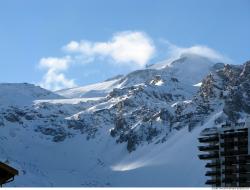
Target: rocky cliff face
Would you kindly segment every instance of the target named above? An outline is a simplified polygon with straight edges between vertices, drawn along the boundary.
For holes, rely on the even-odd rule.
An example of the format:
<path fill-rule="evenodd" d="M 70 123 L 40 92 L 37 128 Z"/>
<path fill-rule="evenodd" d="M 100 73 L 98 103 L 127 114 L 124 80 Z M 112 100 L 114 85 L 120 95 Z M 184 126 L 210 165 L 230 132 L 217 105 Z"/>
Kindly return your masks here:
<path fill-rule="evenodd" d="M 8 106 L 0 110 L 0 126 L 6 126 L 11 123 L 25 127 L 32 127 L 35 132 L 41 133 L 56 143 L 72 137 L 79 133 L 84 134 L 88 140 L 100 134 L 102 130 L 109 131 L 110 136 L 114 138 L 117 143 L 126 143 L 127 149 L 130 152 L 134 151 L 140 145 L 151 143 L 160 143 L 165 142 L 172 131 L 177 131 L 187 126 L 190 132 L 195 127 L 200 125 L 215 111 L 221 110 L 223 114 L 215 121 L 219 124 L 228 121 L 234 122 L 239 119 L 244 118 L 246 114 L 250 114 L 250 61 L 242 65 L 225 65 L 221 63 L 216 64 L 210 67 L 199 88 L 187 83 L 182 82 L 184 77 L 173 72 L 180 72 L 180 68 L 169 69 L 169 66 L 162 69 L 148 69 L 134 72 L 120 79 L 119 84 L 120 88 L 114 88 L 108 93 L 106 97 L 96 100 L 89 100 L 84 102 L 80 100 L 76 103 L 66 103 L 67 99 L 61 102 L 45 101 L 39 101 L 31 105 L 22 107 L 15 106 Z M 182 58 L 179 63 L 177 59 L 174 64 L 183 64 L 187 58 Z M 191 81 L 197 83 L 200 81 Z"/>
<path fill-rule="evenodd" d="M 163 107 L 157 107 L 155 110 L 151 108 L 141 108 L 140 113 L 144 111 L 144 116 L 139 124 L 138 122 L 136 127 L 129 127 L 125 119 L 120 116 L 120 122 L 112 129 L 111 134 L 116 137 L 118 133 L 119 135 L 117 142 L 127 142 L 128 151 L 135 150 L 135 146 L 145 141 L 149 143 L 152 142 L 158 143 L 166 140 L 169 133 L 173 130 L 178 130 L 187 126 L 190 132 L 195 127 L 203 125 L 204 121 L 208 119 L 212 113 L 221 111 L 221 114 L 215 120 L 214 125 L 220 125 L 226 122 L 230 122 L 234 123 L 240 120 L 244 120 L 250 113 L 250 96 L 249 92 L 250 78 L 250 62 L 247 62 L 242 65 L 225 65 L 220 63 L 213 66 L 210 73 L 202 80 L 202 84 L 198 92 L 189 100 L 180 94 L 174 94 L 171 89 L 172 93 L 168 93 L 169 91 L 164 92 L 162 96 L 159 93 L 159 89 L 157 88 L 156 92 L 152 91 L 148 94 L 157 94 L 157 100 L 161 100 Z M 146 105 L 146 103 L 142 101 L 142 105 Z M 178 79 L 173 81 L 178 83 Z M 167 97 L 163 99 L 161 97 Z"/>
<path fill-rule="evenodd" d="M 246 62 L 243 66 L 234 67 L 229 65 L 222 71 L 220 73 L 221 79 L 222 77 L 226 93 L 223 97 L 225 100 L 225 105 L 223 110 L 228 117 L 228 119 L 234 122 L 241 118 L 246 114 L 250 114 L 250 82 L 250 62 Z"/>
<path fill-rule="evenodd" d="M 135 71 L 125 76 L 120 76 L 98 84 L 59 91 L 58 94 L 67 95 L 66 98 L 33 85 L 25 84 L 0 84 L 0 160 L 16 164 L 21 173 L 20 181 L 16 181 L 18 187 L 21 183 L 25 186 L 62 186 L 65 182 L 65 186 L 107 186 L 122 185 L 117 182 L 124 178 L 122 171 L 128 171 L 126 185 L 146 185 L 145 181 L 134 180 L 133 175 L 141 175 L 150 178 L 154 175 L 160 183 L 180 186 L 180 182 L 172 180 L 176 178 L 173 174 L 183 177 L 183 185 L 194 185 L 199 178 L 197 185 L 203 185 L 204 179 L 198 176 L 204 176 L 203 166 L 195 156 L 197 152 L 197 138 L 201 129 L 207 127 L 219 126 L 226 122 L 233 122 L 244 120 L 250 113 L 250 62 L 240 65 L 216 64 L 204 58 L 193 56 L 183 57 L 171 63 L 150 66 L 143 70 Z M 180 163 L 185 163 L 187 158 L 191 168 L 197 170 L 190 172 L 189 165 L 182 165 L 184 170 L 178 170 Z M 74 180 L 67 183 L 68 176 L 74 176 Z M 153 170 L 143 168 L 144 165 L 152 166 Z M 162 173 L 170 178 L 161 178 Z M 159 168 L 154 162 L 162 163 Z M 164 159 L 154 156 L 161 155 Z M 83 178 L 82 173 L 86 174 Z"/>
<path fill-rule="evenodd" d="M 250 62 L 246 62 L 245 64 L 241 65 L 214 65 L 214 70 L 207 76 L 203 79 L 202 84 L 198 92 L 192 100 L 192 104 L 190 104 L 188 109 L 192 110 L 191 112 L 185 113 L 187 108 L 177 108 L 182 110 L 182 115 L 177 117 L 183 117 L 185 118 L 188 113 L 189 119 L 189 126 L 200 124 L 207 118 L 209 117 L 210 113 L 221 110 L 221 114 L 215 121 L 215 125 L 220 124 L 226 122 L 230 122 L 234 123 L 240 120 L 244 120 L 250 112 L 249 105 L 250 96 L 249 92 L 250 76 L 249 74 Z"/>

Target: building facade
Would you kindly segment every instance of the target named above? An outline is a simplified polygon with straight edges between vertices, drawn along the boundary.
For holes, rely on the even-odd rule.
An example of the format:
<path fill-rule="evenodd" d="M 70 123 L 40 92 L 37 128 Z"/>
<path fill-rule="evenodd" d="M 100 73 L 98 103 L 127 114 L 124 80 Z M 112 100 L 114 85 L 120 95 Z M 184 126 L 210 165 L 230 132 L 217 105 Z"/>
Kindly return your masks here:
<path fill-rule="evenodd" d="M 250 187 L 250 124 L 249 120 L 243 123 L 238 123 L 234 125 L 223 125 L 219 128 L 209 128 L 205 129 L 201 132 L 201 136 L 198 139 L 201 145 L 197 148 L 203 153 L 198 156 L 202 160 L 206 160 L 207 162 L 205 166 L 208 170 L 205 175 L 210 177 L 205 183 L 214 187 Z"/>

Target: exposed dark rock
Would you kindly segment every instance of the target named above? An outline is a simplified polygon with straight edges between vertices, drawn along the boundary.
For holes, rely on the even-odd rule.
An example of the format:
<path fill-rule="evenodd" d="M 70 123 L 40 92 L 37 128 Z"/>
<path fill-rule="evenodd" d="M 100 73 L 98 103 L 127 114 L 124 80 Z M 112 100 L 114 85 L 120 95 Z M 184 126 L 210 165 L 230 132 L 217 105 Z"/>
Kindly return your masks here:
<path fill-rule="evenodd" d="M 53 137 L 53 141 L 56 142 L 60 142 L 65 140 L 67 136 L 65 133 L 61 133 L 63 134 L 59 134 Z"/>
<path fill-rule="evenodd" d="M 67 120 L 68 129 L 69 128 L 76 129 L 80 130 L 79 129 L 85 128 L 83 127 L 85 126 L 83 121 L 79 120 Z"/>
<path fill-rule="evenodd" d="M 179 82 L 179 80 L 177 78 L 173 77 L 171 79 L 172 82 Z"/>
<path fill-rule="evenodd" d="M 20 120 L 19 116 L 13 113 L 9 113 L 3 117 L 10 122 L 19 122 Z"/>
<path fill-rule="evenodd" d="M 35 115 L 27 114 L 24 116 L 26 120 L 34 120 L 35 119 Z"/>
<path fill-rule="evenodd" d="M 0 126 L 4 126 L 4 122 L 3 118 L 0 118 Z"/>
<path fill-rule="evenodd" d="M 136 148 L 137 143 L 138 145 L 138 140 L 136 135 L 132 133 L 130 133 L 127 137 L 127 150 L 130 152 L 134 151 Z"/>

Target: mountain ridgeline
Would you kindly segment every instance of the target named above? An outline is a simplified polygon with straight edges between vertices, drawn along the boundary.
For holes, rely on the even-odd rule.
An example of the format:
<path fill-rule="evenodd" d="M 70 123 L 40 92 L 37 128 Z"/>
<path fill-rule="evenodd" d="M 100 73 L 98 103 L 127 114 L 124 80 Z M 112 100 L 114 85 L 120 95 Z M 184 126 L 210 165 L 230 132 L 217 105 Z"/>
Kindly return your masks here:
<path fill-rule="evenodd" d="M 13 184 L 17 186 L 43 186 L 64 185 L 59 179 L 52 181 L 47 162 L 36 161 L 43 158 L 30 159 L 29 163 L 18 156 L 18 152 L 33 150 L 45 154 L 50 154 L 60 146 L 64 151 L 75 147 L 75 139 L 81 139 L 78 148 L 86 152 L 82 155 L 87 162 L 93 159 L 92 170 L 83 167 L 80 171 L 87 175 L 78 180 L 66 185 L 87 186 L 117 186 L 122 185 L 117 182 L 124 174 L 119 174 L 116 180 L 111 171 L 117 171 L 116 163 L 138 163 L 140 159 L 144 160 L 150 156 L 144 151 L 158 147 L 168 147 L 163 155 L 167 160 L 170 152 L 179 156 L 178 150 L 172 151 L 175 143 L 187 140 L 190 144 L 186 149 L 195 150 L 196 146 L 197 131 L 209 126 L 219 126 L 224 123 L 235 122 L 245 119 L 250 113 L 250 61 L 240 65 L 232 65 L 221 63 L 216 63 L 207 58 L 196 55 L 185 55 L 172 62 L 165 62 L 149 66 L 145 69 L 132 72 L 124 76 L 121 75 L 97 84 L 52 92 L 30 84 L 0 84 L 0 159 L 9 161 L 17 165 L 23 172 L 19 178 L 23 179 Z M 163 179 L 155 182 L 154 186 L 178 186 L 178 182 L 170 181 L 172 173 L 176 168 L 168 166 L 170 180 Z M 131 179 L 134 173 L 129 173 L 127 186 L 143 186 L 141 181 L 135 182 Z M 202 164 L 197 164 L 199 169 L 190 178 L 195 179 L 203 173 Z M 61 152 L 54 158 L 58 163 L 64 159 Z M 13 142 L 19 142 L 19 146 L 9 148 Z M 203 177 L 194 185 L 202 186 Z M 188 182 L 184 180 L 183 185 L 191 185 L 192 180 Z M 38 148 L 46 145 L 51 152 L 46 152 L 45 148 Z M 79 156 L 79 152 L 73 152 L 71 156 Z M 33 179 L 34 184 L 29 184 L 28 179 Z M 195 161 L 200 162 L 197 158 L 191 158 Z M 88 151 L 87 146 L 94 148 Z M 76 172 L 72 164 L 71 169 Z M 97 176 L 102 176 L 99 181 Z M 89 154 L 94 157 L 85 156 Z M 65 173 L 64 178 L 69 174 Z M 143 150 L 143 154 L 138 154 Z M 132 162 L 134 158 L 137 162 Z M 132 170 L 137 172 L 142 170 Z M 51 182 L 47 183 L 49 178 Z"/>

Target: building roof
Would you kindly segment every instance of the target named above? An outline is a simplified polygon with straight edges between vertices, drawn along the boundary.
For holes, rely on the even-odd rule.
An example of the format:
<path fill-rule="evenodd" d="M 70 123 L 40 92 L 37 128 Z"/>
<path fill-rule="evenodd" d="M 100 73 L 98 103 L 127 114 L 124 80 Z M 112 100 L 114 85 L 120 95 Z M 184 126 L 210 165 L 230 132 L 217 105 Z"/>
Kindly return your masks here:
<path fill-rule="evenodd" d="M 248 118 L 247 118 L 245 122 L 234 123 L 232 124 L 233 123 L 225 124 L 221 125 L 221 127 L 212 127 L 203 129 L 201 133 L 199 134 L 202 136 L 208 136 L 213 135 L 217 133 L 226 132 L 230 132 L 232 130 L 233 133 L 236 130 L 246 129 L 249 128 L 250 130 L 250 117 Z"/>
<path fill-rule="evenodd" d="M 7 165 L 7 164 L 0 162 L 0 170 L 2 170 L 9 173 L 10 175 L 11 173 L 14 177 L 14 175 L 18 175 L 18 170 L 15 169 L 10 166 Z"/>

